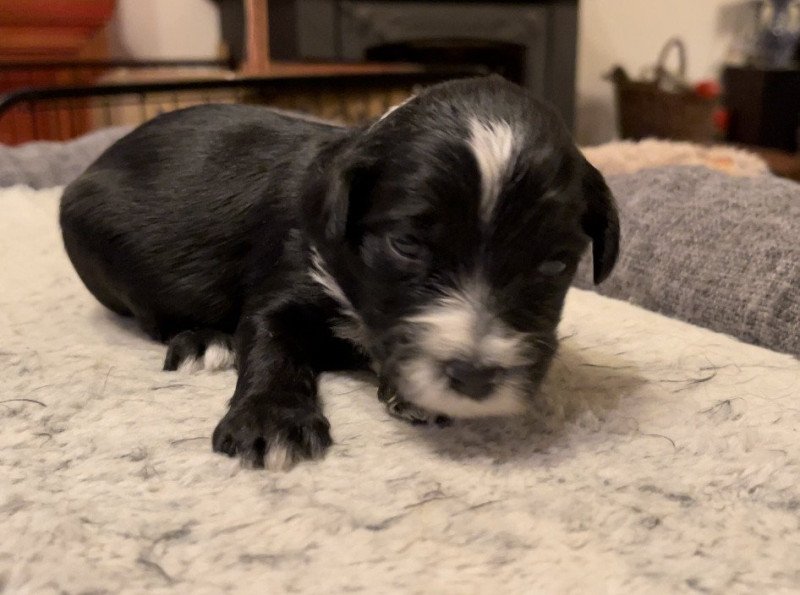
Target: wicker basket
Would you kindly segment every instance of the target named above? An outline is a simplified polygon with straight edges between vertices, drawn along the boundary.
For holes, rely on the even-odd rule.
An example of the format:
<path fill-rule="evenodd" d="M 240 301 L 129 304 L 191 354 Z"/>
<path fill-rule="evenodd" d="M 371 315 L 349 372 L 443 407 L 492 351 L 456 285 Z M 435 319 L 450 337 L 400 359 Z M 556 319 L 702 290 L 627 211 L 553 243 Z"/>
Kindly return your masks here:
<path fill-rule="evenodd" d="M 619 132 L 622 138 L 637 139 L 652 137 L 700 142 L 711 142 L 719 137 L 719 131 L 714 122 L 714 113 L 718 106 L 717 99 L 700 98 L 686 82 L 686 49 L 681 39 L 673 38 L 667 42 L 659 55 L 653 80 L 631 80 L 622 67 L 616 67 L 609 76 L 615 86 Z M 672 48 L 678 52 L 679 63 L 677 73 L 669 72 L 665 66 Z"/>

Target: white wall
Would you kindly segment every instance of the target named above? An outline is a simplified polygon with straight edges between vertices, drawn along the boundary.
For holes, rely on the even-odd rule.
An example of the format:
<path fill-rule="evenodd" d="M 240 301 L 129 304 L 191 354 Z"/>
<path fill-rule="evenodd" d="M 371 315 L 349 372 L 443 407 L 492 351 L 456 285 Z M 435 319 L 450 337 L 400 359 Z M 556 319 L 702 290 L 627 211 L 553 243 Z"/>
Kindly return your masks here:
<path fill-rule="evenodd" d="M 688 47 L 689 76 L 693 79 L 716 76 L 732 41 L 741 33 L 743 19 L 751 13 L 752 0 L 580 0 L 577 91 L 576 136 L 581 144 L 597 144 L 612 139 L 616 132 L 612 86 L 601 78 L 616 64 L 622 64 L 631 75 L 639 75 L 643 67 L 652 65 L 665 41 L 677 33 Z M 211 0 L 118 0 L 116 13 L 109 27 L 113 56 L 123 58 L 213 58 L 217 56 L 220 42 L 218 6 Z"/>
<path fill-rule="evenodd" d="M 581 144 L 595 144 L 612 139 L 616 133 L 612 86 L 601 78 L 617 64 L 621 64 L 631 76 L 639 76 L 643 68 L 654 64 L 661 47 L 670 36 L 678 35 L 684 40 L 688 51 L 688 75 L 693 80 L 706 77 L 717 77 L 732 42 L 741 40 L 742 30 L 747 29 L 748 17 L 752 12 L 752 3 L 747 0 L 580 0 L 580 29 L 578 53 L 576 134 Z"/>
<path fill-rule="evenodd" d="M 145 59 L 178 59 L 182 58 L 207 59 L 217 58 L 221 40 L 218 8 L 213 0 L 117 0 L 117 8 L 109 26 L 109 37 L 112 56 L 116 58 Z"/>

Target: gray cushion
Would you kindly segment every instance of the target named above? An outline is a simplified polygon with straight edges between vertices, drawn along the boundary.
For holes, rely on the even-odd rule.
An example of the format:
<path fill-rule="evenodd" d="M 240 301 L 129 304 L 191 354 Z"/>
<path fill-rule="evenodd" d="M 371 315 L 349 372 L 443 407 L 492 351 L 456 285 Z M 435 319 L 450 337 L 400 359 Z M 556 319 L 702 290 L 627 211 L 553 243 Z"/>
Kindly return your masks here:
<path fill-rule="evenodd" d="M 602 294 L 626 300 L 655 311 L 737 337 L 748 342 L 800 356 L 800 184 L 767 175 L 748 178 L 736 178 L 701 167 L 673 166 L 608 177 L 608 181 L 619 203 L 623 238 L 619 262 L 611 277 L 596 290 Z M 592 288 L 590 263 L 588 257 L 579 270 L 576 286 Z"/>
<path fill-rule="evenodd" d="M 20 184 L 39 189 L 54 186 L 66 185 L 74 179 L 87 167 L 110 145 L 129 131 L 130 127 L 113 127 L 99 130 L 68 142 L 34 142 L 15 147 L 0 145 L 0 188 Z"/>

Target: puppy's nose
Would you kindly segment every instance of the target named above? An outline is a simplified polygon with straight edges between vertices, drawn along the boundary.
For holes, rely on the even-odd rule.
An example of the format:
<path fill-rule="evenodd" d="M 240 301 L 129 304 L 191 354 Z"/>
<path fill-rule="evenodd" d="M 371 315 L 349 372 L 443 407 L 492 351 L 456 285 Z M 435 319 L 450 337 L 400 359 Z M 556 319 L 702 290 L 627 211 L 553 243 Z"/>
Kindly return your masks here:
<path fill-rule="evenodd" d="M 477 365 L 465 360 L 450 360 L 444 364 L 444 373 L 447 377 L 451 388 L 456 391 L 476 400 L 482 400 L 489 396 L 495 388 L 501 373 L 501 369 L 497 367 L 483 366 Z"/>

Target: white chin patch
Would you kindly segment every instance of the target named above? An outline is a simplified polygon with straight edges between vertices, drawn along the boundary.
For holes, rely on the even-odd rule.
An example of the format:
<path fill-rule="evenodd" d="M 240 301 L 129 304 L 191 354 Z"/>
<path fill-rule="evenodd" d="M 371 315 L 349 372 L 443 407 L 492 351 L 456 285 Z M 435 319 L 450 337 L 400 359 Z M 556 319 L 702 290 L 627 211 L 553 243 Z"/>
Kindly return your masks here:
<path fill-rule="evenodd" d="M 421 358 L 417 358 L 407 362 L 400 372 L 401 392 L 406 400 L 424 409 L 457 418 L 505 416 L 521 413 L 526 409 L 524 392 L 518 382 L 508 380 L 498 386 L 492 395 L 483 400 L 475 400 L 460 394 L 450 389 L 436 362 Z"/>

